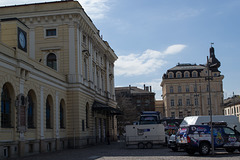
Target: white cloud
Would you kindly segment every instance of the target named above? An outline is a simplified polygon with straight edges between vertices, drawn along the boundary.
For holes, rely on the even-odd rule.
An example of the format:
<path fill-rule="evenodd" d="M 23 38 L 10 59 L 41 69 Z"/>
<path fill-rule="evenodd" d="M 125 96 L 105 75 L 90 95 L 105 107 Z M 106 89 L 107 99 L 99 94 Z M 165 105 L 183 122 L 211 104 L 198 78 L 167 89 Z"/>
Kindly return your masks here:
<path fill-rule="evenodd" d="M 104 18 L 105 14 L 109 11 L 110 8 L 109 4 L 110 0 L 78 0 L 79 2 L 82 6 L 91 19 L 100 19 Z"/>
<path fill-rule="evenodd" d="M 172 54 L 176 54 L 182 51 L 186 46 L 186 45 L 181 44 L 178 44 L 170 46 L 163 52 L 157 51 L 149 49 L 148 49 L 141 54 L 131 54 L 124 56 L 119 56 L 118 59 L 115 64 L 115 74 L 118 76 L 123 76 L 121 75 L 127 76 L 131 76 L 144 75 L 155 72 L 155 71 L 166 63 L 164 59 L 165 56 Z"/>
<path fill-rule="evenodd" d="M 169 46 L 164 52 L 165 55 L 171 54 L 175 54 L 182 51 L 186 46 L 187 45 L 177 44 L 175 45 Z"/>
<path fill-rule="evenodd" d="M 152 81 L 146 82 L 141 82 L 134 84 L 133 83 L 133 87 L 135 84 L 138 88 L 142 88 L 143 89 L 144 84 L 147 86 L 151 86 L 152 92 L 156 93 L 155 95 L 155 99 L 162 99 L 161 94 L 162 96 L 162 87 L 160 86 L 162 79 L 153 79 Z"/>
<path fill-rule="evenodd" d="M 100 19 L 104 18 L 105 14 L 110 10 L 110 0 L 78 0 L 79 2 L 82 6 L 88 15 L 91 19 Z M 37 3 L 46 2 L 59 1 L 57 0 L 13 0 L 15 1 L 7 0 L 1 0 L 0 2 L 0 6 L 6 6 L 13 5 L 26 4 Z M 113 3 L 112 0 L 111 1 L 111 3 Z"/>

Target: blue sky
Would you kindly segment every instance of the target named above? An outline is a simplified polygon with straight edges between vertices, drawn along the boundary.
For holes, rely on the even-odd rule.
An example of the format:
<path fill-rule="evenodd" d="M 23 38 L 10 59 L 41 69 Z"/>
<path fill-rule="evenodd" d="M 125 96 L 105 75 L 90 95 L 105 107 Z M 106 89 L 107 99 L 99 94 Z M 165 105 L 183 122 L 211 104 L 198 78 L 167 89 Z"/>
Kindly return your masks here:
<path fill-rule="evenodd" d="M 161 99 L 161 89 L 160 84 L 162 79 L 162 75 L 169 69 L 175 66 L 178 62 L 182 63 L 205 64 L 209 53 L 210 43 L 213 42 L 216 56 L 221 63 L 220 71 L 224 76 L 223 85 L 225 98 L 233 95 L 233 92 L 240 95 L 240 73 L 239 69 L 240 55 L 239 51 L 240 41 L 240 22 L 239 18 L 240 12 L 240 0 L 78 0 L 99 30 L 104 40 L 107 40 L 119 58 L 115 64 L 115 86 L 125 86 L 132 85 L 143 89 L 143 84 L 151 85 L 153 90 L 156 94 L 156 99 Z M 41 2 L 50 2 L 55 0 L 17 0 L 13 1 L 5 0 L 0 0 L 0 6 Z"/>

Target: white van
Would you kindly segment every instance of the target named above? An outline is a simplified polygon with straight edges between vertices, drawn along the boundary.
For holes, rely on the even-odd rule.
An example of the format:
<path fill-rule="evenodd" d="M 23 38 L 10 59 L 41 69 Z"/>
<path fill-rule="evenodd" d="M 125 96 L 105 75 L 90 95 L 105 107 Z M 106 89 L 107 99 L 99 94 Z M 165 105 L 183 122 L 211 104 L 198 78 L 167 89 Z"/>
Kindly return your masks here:
<path fill-rule="evenodd" d="M 213 115 L 212 118 L 212 122 L 226 122 L 228 127 L 229 127 L 233 129 L 234 129 L 234 126 L 236 126 L 236 129 L 239 133 L 240 131 L 240 124 L 237 117 L 233 115 L 227 115 L 229 116 L 221 115 Z M 180 125 L 180 127 L 182 127 L 192 125 L 202 125 L 204 123 L 209 123 L 210 121 L 210 116 L 188 116 L 187 118 L 186 116 Z"/>

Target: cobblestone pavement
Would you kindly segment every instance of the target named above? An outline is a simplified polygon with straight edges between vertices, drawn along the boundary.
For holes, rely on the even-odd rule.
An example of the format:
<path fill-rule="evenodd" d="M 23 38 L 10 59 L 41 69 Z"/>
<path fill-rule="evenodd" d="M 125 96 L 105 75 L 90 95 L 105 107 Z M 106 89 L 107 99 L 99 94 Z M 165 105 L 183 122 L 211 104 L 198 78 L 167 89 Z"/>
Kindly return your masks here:
<path fill-rule="evenodd" d="M 44 153 L 36 155 L 20 158 L 10 160 L 182 160 L 180 159 L 189 160 L 196 159 L 200 160 L 204 160 L 208 159 L 213 160 L 240 160 L 240 152 L 236 151 L 234 153 L 230 154 L 222 150 L 216 150 L 215 156 L 201 156 L 197 153 L 193 156 L 189 156 L 185 151 L 174 152 L 166 147 L 162 146 L 156 146 L 152 149 L 138 149 L 134 146 L 128 147 L 126 148 L 123 142 L 114 142 L 109 145 L 103 144 L 92 146 L 86 148 L 76 149 L 70 149 L 49 153 Z"/>

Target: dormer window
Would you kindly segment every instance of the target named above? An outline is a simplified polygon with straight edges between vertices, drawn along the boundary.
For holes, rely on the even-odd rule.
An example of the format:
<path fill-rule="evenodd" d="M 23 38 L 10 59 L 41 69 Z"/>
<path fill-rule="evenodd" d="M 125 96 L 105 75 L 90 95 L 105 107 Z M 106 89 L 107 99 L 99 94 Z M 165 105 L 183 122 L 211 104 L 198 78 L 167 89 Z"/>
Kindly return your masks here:
<path fill-rule="evenodd" d="M 187 77 L 185 78 L 189 77 L 189 72 L 185 72 L 184 75 L 184 77 Z"/>
<path fill-rule="evenodd" d="M 171 71 L 169 74 L 169 78 L 173 78 L 173 73 Z"/>
<path fill-rule="evenodd" d="M 181 73 L 179 72 L 177 72 L 177 78 L 181 78 Z"/>
<path fill-rule="evenodd" d="M 198 72 L 194 71 L 193 70 L 192 77 L 197 77 L 197 73 Z"/>

